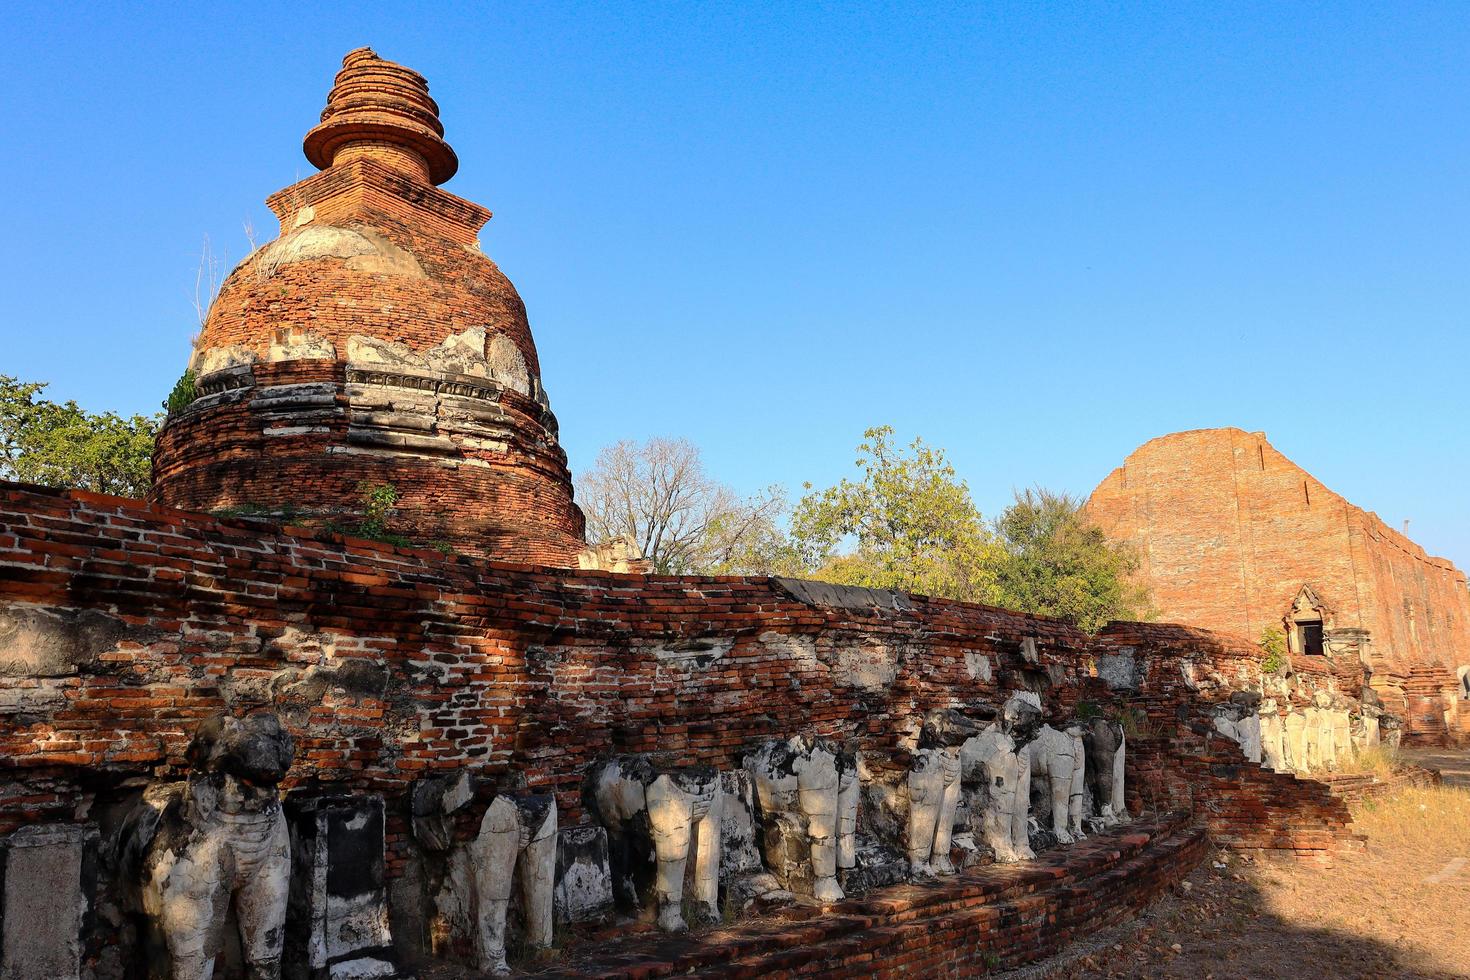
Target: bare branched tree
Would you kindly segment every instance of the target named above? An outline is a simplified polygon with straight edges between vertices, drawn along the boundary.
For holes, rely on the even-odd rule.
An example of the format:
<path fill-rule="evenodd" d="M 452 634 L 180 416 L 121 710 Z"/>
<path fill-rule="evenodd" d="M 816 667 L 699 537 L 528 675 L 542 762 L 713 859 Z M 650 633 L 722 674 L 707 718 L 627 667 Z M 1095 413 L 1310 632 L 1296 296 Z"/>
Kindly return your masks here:
<path fill-rule="evenodd" d="M 637 543 L 657 574 L 717 573 L 750 574 L 767 573 L 785 539 L 775 526 L 785 506 L 784 494 L 774 487 L 745 500 L 706 474 L 698 448 L 686 440 L 654 439 L 641 444 L 623 441 L 602 449 L 591 469 L 577 480 L 579 501 L 587 516 L 587 539 L 595 544 L 626 534 Z"/>
<path fill-rule="evenodd" d="M 198 323 L 201 331 L 205 323 L 210 308 L 223 283 L 226 256 L 215 254 L 210 239 L 206 234 L 203 242 L 200 258 L 196 273 L 193 301 Z"/>

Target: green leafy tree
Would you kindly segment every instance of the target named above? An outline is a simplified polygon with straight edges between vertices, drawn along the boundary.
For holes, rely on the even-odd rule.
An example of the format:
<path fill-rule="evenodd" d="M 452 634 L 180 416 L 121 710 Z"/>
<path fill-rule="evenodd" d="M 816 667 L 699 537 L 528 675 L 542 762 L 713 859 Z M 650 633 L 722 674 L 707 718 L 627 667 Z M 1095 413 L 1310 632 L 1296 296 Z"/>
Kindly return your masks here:
<path fill-rule="evenodd" d="M 1151 611 L 1147 589 L 1132 578 L 1138 564 L 1135 552 L 1126 544 L 1110 541 L 1087 516 L 1078 499 L 1039 488 L 1016 493 L 1015 502 L 994 522 L 1001 557 L 995 569 L 999 603 L 1009 608 L 1061 618 L 1093 633 L 1111 620 L 1147 618 Z"/>
<path fill-rule="evenodd" d="M 72 402 L 57 403 L 41 397 L 47 383 L 22 382 L 13 377 L 0 375 L 0 478 L 57 487 L 76 488 L 136 498 L 146 497 L 151 484 L 151 462 L 154 440 L 163 417 L 135 415 L 128 419 L 111 412 L 92 414 Z"/>
<path fill-rule="evenodd" d="M 916 439 L 905 450 L 894 446 L 892 426 L 867 429 L 855 463 L 863 475 L 820 491 L 809 491 L 796 506 L 791 523 L 792 545 L 802 567 L 816 577 L 835 583 L 894 589 L 972 601 L 993 602 L 997 596 L 994 569 L 996 545 L 963 480 L 959 479 L 943 452 Z"/>

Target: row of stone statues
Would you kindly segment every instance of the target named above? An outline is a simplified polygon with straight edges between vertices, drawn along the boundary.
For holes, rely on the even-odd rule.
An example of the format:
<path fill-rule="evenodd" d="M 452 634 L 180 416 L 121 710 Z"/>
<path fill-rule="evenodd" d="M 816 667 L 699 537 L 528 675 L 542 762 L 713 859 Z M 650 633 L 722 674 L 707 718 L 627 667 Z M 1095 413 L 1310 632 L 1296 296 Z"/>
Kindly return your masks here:
<path fill-rule="evenodd" d="M 1371 689 L 1365 689 L 1362 698 L 1356 701 L 1325 691 L 1315 691 L 1309 704 L 1301 705 L 1251 692 L 1235 692 L 1225 701 L 1213 707 L 1215 730 L 1238 744 L 1248 760 L 1276 771 L 1305 773 L 1337 770 L 1355 755 L 1385 743 L 1395 746 L 1400 733 L 1397 719 L 1385 713 Z"/>
<path fill-rule="evenodd" d="M 722 884 L 732 887 L 724 850 L 749 852 L 766 894 L 828 905 L 874 883 L 948 875 L 988 857 L 1004 862 L 1031 859 L 1036 847 L 1065 844 L 1123 819 L 1123 733 L 1115 723 L 1099 718 L 1044 725 L 1038 697 L 1019 693 L 998 710 L 984 705 L 929 711 L 892 750 L 858 752 L 854 744 L 803 733 L 754 745 L 729 772 L 702 765 L 666 765 L 645 754 L 603 758 L 587 772 L 582 790 L 586 810 L 606 834 L 605 886 L 623 914 L 647 915 L 668 932 L 719 919 Z M 305 880 L 327 889 L 344 876 L 340 867 L 329 872 L 324 843 L 334 818 L 345 829 L 376 819 L 376 836 L 360 859 L 381 865 L 383 806 L 328 818 L 319 803 L 294 805 L 313 812 L 288 819 L 276 788 L 292 763 L 292 738 L 273 714 L 221 717 L 202 722 L 187 751 L 188 780 L 150 787 L 119 836 L 119 859 L 138 884 L 141 909 L 150 925 L 154 975 L 183 980 L 205 980 L 213 974 L 232 907 L 247 976 L 256 980 L 280 977 L 284 942 L 291 930 L 334 929 L 380 947 L 390 946 L 385 902 L 378 897 L 328 896 L 321 910 L 288 912 Z M 580 872 L 558 863 L 558 816 L 555 798 L 463 770 L 417 782 L 410 800 L 412 836 L 437 869 L 427 888 L 432 914 L 449 933 L 464 937 L 480 970 L 507 973 L 508 912 L 515 905 L 526 945 L 543 948 L 552 942 L 554 891 L 598 885 L 568 880 Z M 302 944 L 335 958 L 341 953 L 330 936 L 310 933 Z"/>
<path fill-rule="evenodd" d="M 1118 723 L 1102 718 L 1080 719 L 1058 728 L 1043 723 L 1039 697 L 1019 693 L 999 711 L 979 706 L 971 710 L 939 709 L 924 716 L 909 750 L 856 753 L 850 745 L 808 734 L 763 743 L 743 757 L 740 772 L 729 776 L 753 783 L 762 867 L 786 890 L 824 904 L 840 901 L 865 862 L 898 861 L 902 878 L 919 879 L 956 873 L 955 853 L 967 863 L 982 861 L 981 844 L 999 862 L 1034 858 L 1034 844 L 1071 843 L 1087 833 L 1127 820 L 1123 803 L 1124 735 Z M 739 806 L 738 797 L 722 792 L 722 775 L 707 767 L 660 767 L 649 756 L 620 756 L 598 763 L 588 775 L 584 796 L 589 811 L 608 830 L 613 890 L 624 913 L 653 912 L 662 930 L 683 930 L 685 906 L 704 919 L 718 917 L 722 805 Z M 694 892 L 690 903 L 683 902 L 686 879 Z"/>

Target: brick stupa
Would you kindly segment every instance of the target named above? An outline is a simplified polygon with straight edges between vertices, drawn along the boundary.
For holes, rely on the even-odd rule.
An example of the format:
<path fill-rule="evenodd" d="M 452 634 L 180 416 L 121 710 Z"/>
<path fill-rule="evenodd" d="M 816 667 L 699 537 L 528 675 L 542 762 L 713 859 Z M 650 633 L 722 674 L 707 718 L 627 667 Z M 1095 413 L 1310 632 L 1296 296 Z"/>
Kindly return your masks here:
<path fill-rule="evenodd" d="M 464 554 L 571 567 L 584 547 L 582 524 L 523 304 L 514 286 L 480 250 L 476 234 L 491 216 L 487 209 L 438 189 L 459 167 L 423 77 L 364 48 L 347 54 L 318 125 L 305 136 L 305 156 L 322 171 L 271 196 L 267 202 L 280 220 L 280 238 L 253 253 L 227 277 L 208 314 L 190 363 L 197 398 L 173 412 L 160 436 L 154 461 L 156 502 L 189 511 L 280 513 L 299 523 L 352 526 L 361 519 L 365 486 L 391 485 L 398 495 L 390 529 L 423 544 L 441 543 Z"/>

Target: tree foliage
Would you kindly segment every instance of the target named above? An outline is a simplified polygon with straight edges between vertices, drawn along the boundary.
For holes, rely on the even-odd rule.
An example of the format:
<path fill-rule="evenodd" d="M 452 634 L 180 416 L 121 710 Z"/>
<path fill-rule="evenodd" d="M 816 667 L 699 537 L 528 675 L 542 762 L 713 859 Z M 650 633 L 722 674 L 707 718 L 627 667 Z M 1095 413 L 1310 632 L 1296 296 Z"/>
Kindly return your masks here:
<path fill-rule="evenodd" d="M 1131 546 L 1109 540 L 1098 526 L 1088 519 L 1078 499 L 1043 489 L 1029 489 L 1019 493 L 994 524 L 1000 555 L 995 571 L 998 604 L 1018 610 L 1058 617 L 1093 633 L 1112 619 L 1140 619 L 1150 615 L 1147 590 L 1132 578 L 1139 562 Z"/>
<path fill-rule="evenodd" d="M 785 505 L 785 498 L 775 487 L 745 500 L 706 473 L 699 450 L 688 441 L 655 438 L 641 444 L 624 440 L 601 450 L 592 468 L 577 480 L 579 501 L 587 518 L 587 536 L 594 544 L 627 534 L 635 541 L 657 574 L 759 574 L 780 563 L 785 545 L 777 524 Z"/>
<path fill-rule="evenodd" d="M 893 445 L 893 428 L 882 426 L 866 430 L 855 464 L 863 473 L 858 480 L 845 479 L 825 490 L 808 492 L 797 505 L 791 521 L 791 538 L 804 567 L 817 578 L 844 584 L 893 589 L 981 602 L 994 601 L 995 543 L 965 484 L 941 450 L 930 447 L 917 438 L 906 450 Z"/>
<path fill-rule="evenodd" d="M 92 414 L 72 402 L 57 403 L 41 397 L 47 383 L 22 382 L 13 377 L 0 375 L 0 478 L 56 487 L 76 488 L 136 498 L 146 497 L 151 481 L 151 459 L 155 437 L 162 417 L 135 415 L 128 419 L 111 412 Z"/>

